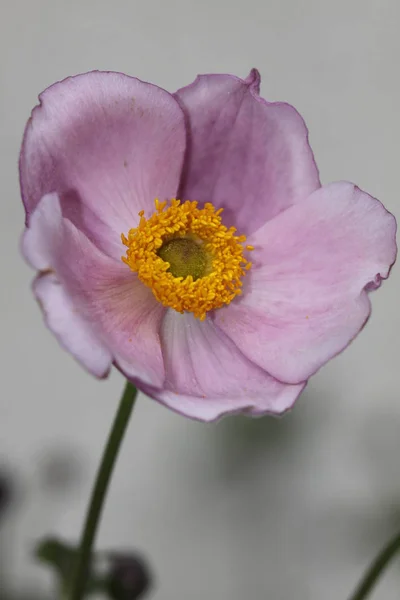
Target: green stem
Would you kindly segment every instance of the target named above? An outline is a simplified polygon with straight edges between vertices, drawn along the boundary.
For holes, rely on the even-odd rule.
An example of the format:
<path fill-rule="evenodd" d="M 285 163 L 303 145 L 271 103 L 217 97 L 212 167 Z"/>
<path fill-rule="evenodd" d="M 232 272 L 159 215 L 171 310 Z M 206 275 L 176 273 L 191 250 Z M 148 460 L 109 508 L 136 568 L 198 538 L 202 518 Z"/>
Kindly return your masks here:
<path fill-rule="evenodd" d="M 84 596 L 85 589 L 90 568 L 92 549 L 108 486 L 120 447 L 136 398 L 137 390 L 131 383 L 127 382 L 111 429 L 98 472 L 87 513 L 85 525 L 82 534 L 81 540 L 71 584 L 67 596 L 68 600 L 81 600 Z"/>
<path fill-rule="evenodd" d="M 365 600 L 371 592 L 391 560 L 400 549 L 400 533 L 398 533 L 381 551 L 369 567 L 354 593 L 350 598 L 350 600 Z"/>

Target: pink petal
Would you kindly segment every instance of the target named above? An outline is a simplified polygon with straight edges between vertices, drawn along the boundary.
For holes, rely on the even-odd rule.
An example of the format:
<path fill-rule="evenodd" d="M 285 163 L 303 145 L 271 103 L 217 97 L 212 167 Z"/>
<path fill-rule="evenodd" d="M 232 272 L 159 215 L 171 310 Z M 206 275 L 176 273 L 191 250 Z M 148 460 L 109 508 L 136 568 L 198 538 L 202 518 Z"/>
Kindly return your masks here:
<path fill-rule="evenodd" d="M 350 183 L 340 182 L 321 188 L 302 203 L 289 209 L 268 223 L 248 241 L 256 247 L 252 255 L 254 265 L 247 277 L 245 292 L 239 301 L 215 313 L 216 322 L 251 360 L 280 380 L 291 383 L 297 383 L 306 379 L 327 361 L 346 347 L 364 325 L 370 313 L 370 303 L 367 293 L 369 289 L 378 287 L 381 280 L 386 278 L 396 257 L 395 218 L 386 211 L 382 204 Z"/>
<path fill-rule="evenodd" d="M 53 270 L 63 289 L 62 293 L 69 303 L 77 317 L 76 323 L 84 322 L 86 328 L 90 328 L 121 370 L 129 377 L 148 384 L 160 386 L 164 380 L 164 372 L 159 335 L 159 330 L 164 309 L 155 299 L 151 291 L 142 284 L 126 265 L 105 255 L 96 247 L 69 221 L 62 217 L 57 198 L 51 195 L 44 197 L 31 217 L 31 226 L 26 233 L 23 246 L 32 263 Z M 79 327 L 66 331 L 53 325 L 58 323 L 60 309 L 58 296 L 54 293 L 48 296 L 46 308 L 47 320 L 50 327 L 63 340 L 64 346 L 70 349 L 79 359 L 86 349 L 79 350 L 80 339 Z M 53 217 L 56 212 L 59 216 L 59 220 Z M 72 337 L 66 339 L 66 333 Z M 48 244 L 43 245 L 44 238 Z M 45 238 L 40 236 L 43 231 Z"/>
<path fill-rule="evenodd" d="M 216 206 L 225 208 L 223 215 L 225 225 L 235 225 L 241 233 L 249 234 L 286 208 L 304 199 L 320 186 L 318 172 L 308 141 L 308 133 L 302 118 L 292 106 L 284 103 L 269 103 L 258 96 L 260 77 L 257 71 L 253 70 L 245 81 L 229 75 L 201 75 L 190 85 L 177 92 L 177 97 L 186 113 L 189 133 L 187 160 L 180 196 L 184 199 L 212 202 Z"/>
<path fill-rule="evenodd" d="M 148 394 L 181 414 L 204 421 L 211 421 L 229 413 L 242 412 L 255 416 L 270 413 L 279 414 L 290 408 L 304 387 L 305 383 L 293 386 L 280 383 L 245 358 L 227 336 L 209 319 L 202 322 L 189 313 L 181 314 L 168 309 L 163 322 L 161 332 L 166 378 L 163 390 L 144 389 Z"/>
<path fill-rule="evenodd" d="M 89 372 L 98 377 L 104 377 L 108 375 L 112 362 L 112 357 L 109 351 L 96 335 L 90 324 L 77 313 L 64 287 L 57 279 L 54 273 L 50 272 L 36 277 L 33 286 L 33 291 L 43 311 L 46 323 L 50 330 L 55 334 L 61 345 L 75 357 Z"/>
<path fill-rule="evenodd" d="M 165 199 L 176 196 L 185 148 L 185 129 L 183 113 L 175 99 L 167 92 L 157 87 L 119 73 L 105 72 L 92 72 L 63 80 L 48 88 L 40 95 L 40 105 L 35 108 L 26 128 L 20 159 L 20 177 L 28 224 L 31 213 L 45 194 L 55 191 L 59 194 L 64 213 L 98 245 L 116 257 L 119 250 L 120 234 L 127 231 L 137 223 L 139 211 L 143 209 L 148 213 L 153 211 L 155 198 Z"/>
<path fill-rule="evenodd" d="M 164 307 L 156 301 L 150 289 L 140 282 L 135 274 L 122 262 L 118 263 L 103 254 L 80 232 L 70 222 L 65 221 L 64 234 L 56 260 L 56 269 L 73 300 L 74 304 L 87 320 L 98 327 L 106 344 L 112 353 L 115 361 L 128 378 L 139 378 L 142 382 L 154 385 L 162 385 L 164 380 L 163 360 L 159 336 L 159 330 Z"/>

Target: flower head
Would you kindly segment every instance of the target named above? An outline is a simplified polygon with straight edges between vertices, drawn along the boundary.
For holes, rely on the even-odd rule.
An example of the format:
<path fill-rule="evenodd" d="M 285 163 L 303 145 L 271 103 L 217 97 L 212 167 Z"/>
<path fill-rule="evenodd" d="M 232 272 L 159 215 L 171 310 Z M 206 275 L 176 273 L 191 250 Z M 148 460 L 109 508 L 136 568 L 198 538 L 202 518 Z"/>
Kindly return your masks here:
<path fill-rule="evenodd" d="M 213 420 L 224 414 L 241 411 L 248 414 L 281 413 L 291 407 L 313 373 L 350 343 L 366 322 L 371 310 L 368 294 L 387 277 L 396 255 L 395 220 L 381 203 L 345 181 L 321 187 L 305 124 L 293 107 L 283 103 L 268 103 L 259 96 L 260 77 L 254 69 L 246 80 L 227 75 L 206 75 L 174 94 L 120 73 L 93 72 L 66 79 L 45 90 L 26 127 L 20 160 L 21 191 L 27 214 L 22 253 L 38 273 L 33 286 L 47 323 L 63 345 L 95 376 L 105 377 L 113 363 L 145 393 L 181 413 L 202 420 Z"/>

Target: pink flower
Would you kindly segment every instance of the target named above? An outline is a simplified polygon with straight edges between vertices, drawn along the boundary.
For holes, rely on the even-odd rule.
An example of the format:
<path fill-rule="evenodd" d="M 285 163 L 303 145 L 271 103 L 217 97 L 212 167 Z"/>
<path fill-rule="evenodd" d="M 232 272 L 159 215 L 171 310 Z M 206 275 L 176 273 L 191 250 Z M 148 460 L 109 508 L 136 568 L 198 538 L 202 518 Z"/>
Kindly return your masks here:
<path fill-rule="evenodd" d="M 106 377 L 113 363 L 147 395 L 185 415 L 207 421 L 238 410 L 253 415 L 284 412 L 291 407 L 313 373 L 350 343 L 368 319 L 371 308 L 368 293 L 386 279 L 396 256 L 395 221 L 381 203 L 346 181 L 321 187 L 304 121 L 291 105 L 267 102 L 259 97 L 260 76 L 254 69 L 245 81 L 229 75 L 204 75 L 173 95 L 157 87 L 119 73 L 92 72 L 56 83 L 44 92 L 27 125 L 20 158 L 21 191 L 27 214 L 22 253 L 38 274 L 32 286 L 47 323 L 62 345 L 96 377 Z"/>

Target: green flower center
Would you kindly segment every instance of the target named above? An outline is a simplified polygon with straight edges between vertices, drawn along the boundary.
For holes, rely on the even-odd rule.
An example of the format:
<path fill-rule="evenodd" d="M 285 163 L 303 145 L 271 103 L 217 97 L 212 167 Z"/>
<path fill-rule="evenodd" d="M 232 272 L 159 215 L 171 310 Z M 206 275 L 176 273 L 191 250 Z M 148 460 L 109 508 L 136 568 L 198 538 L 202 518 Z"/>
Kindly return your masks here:
<path fill-rule="evenodd" d="M 157 253 L 160 258 L 170 264 L 169 272 L 175 277 L 180 277 L 185 278 L 191 275 L 194 281 L 206 275 L 209 262 L 209 258 L 205 250 L 200 243 L 191 238 L 178 237 L 167 241 L 161 246 Z"/>

